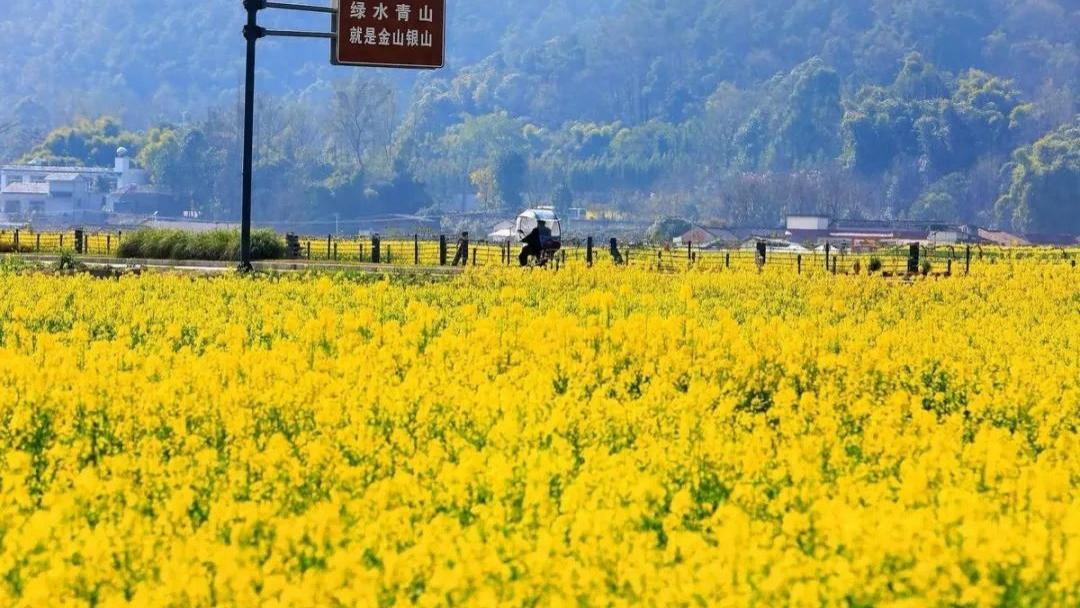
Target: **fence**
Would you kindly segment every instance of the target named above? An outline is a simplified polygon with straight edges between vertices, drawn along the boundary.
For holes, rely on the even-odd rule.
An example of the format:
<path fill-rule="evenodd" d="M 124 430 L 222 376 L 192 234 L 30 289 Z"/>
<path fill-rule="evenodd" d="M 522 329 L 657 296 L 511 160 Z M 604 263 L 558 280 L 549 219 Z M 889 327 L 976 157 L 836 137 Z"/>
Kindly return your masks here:
<path fill-rule="evenodd" d="M 59 232 L 40 232 L 13 230 L 11 231 L 0 231 L 0 253 L 36 253 L 51 254 L 69 251 L 94 256 L 114 256 L 123 236 L 123 232 L 89 233 L 79 230 Z"/>
<path fill-rule="evenodd" d="M 944 275 L 969 272 L 973 264 L 1025 259 L 1046 264 L 1066 263 L 1075 267 L 1080 250 L 1044 247 L 982 247 L 977 245 L 888 247 L 869 252 L 853 252 L 829 247 L 813 251 L 788 251 L 768 248 L 762 241 L 756 249 L 705 250 L 691 245 L 679 248 L 620 243 L 613 239 L 603 242 L 590 238 L 566 243 L 553 262 L 556 268 L 572 266 L 620 265 L 668 272 L 692 268 L 713 271 L 781 268 L 797 273 L 859 274 L 871 271 L 895 276 L 921 272 Z M 469 266 L 484 267 L 517 265 L 519 249 L 516 244 L 479 241 L 447 236 L 402 238 L 306 237 L 289 235 L 285 238 L 294 259 L 315 261 L 402 266 Z M 81 230 L 58 232 L 7 231 L 0 231 L 0 253 L 53 254 L 67 250 L 84 255 L 106 257 L 115 256 L 124 236 L 123 232 L 85 232 Z"/>

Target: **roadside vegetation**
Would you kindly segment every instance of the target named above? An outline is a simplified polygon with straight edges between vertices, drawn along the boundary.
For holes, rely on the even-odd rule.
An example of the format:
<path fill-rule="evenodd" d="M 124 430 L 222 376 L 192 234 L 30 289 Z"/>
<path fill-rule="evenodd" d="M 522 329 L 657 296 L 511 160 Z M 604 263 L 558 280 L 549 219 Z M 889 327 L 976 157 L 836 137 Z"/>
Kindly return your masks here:
<path fill-rule="evenodd" d="M 230 261 L 239 260 L 240 232 L 233 230 L 217 230 L 199 233 L 191 233 L 178 230 L 158 229 L 144 229 L 126 235 L 117 252 L 118 257 L 123 258 L 183 260 Z M 267 260 L 284 258 L 286 251 L 284 242 L 277 234 L 270 230 L 257 230 L 252 232 L 252 251 L 254 259 Z"/>

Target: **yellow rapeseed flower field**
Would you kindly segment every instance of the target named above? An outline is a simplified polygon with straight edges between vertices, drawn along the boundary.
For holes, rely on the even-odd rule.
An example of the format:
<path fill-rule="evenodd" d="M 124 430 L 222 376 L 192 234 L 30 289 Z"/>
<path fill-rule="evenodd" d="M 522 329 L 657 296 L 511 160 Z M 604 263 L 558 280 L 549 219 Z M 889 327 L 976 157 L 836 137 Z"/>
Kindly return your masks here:
<path fill-rule="evenodd" d="M 969 277 L 908 282 L 774 270 L 661 273 L 603 268 L 550 272 L 483 269 L 445 280 L 311 276 L 197 278 L 162 274 L 113 280 L 0 272 L 0 606 L 1077 606 L 1080 598 L 1080 273 L 1066 265 L 1020 261 L 979 264 Z"/>

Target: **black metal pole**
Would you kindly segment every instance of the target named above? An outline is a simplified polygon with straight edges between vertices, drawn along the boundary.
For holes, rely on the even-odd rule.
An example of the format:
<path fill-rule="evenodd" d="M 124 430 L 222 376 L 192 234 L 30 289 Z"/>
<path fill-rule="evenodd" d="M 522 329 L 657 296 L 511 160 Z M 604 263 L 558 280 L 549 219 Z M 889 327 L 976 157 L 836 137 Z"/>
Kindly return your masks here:
<path fill-rule="evenodd" d="M 252 203 L 254 114 L 256 42 L 264 34 L 257 21 L 258 12 L 264 5 L 264 0 L 245 0 L 244 5 L 247 12 L 247 23 L 243 33 L 247 43 L 246 61 L 243 171 L 240 264 L 238 270 L 242 272 L 249 272 L 253 269 L 251 257 L 251 225 Z"/>
<path fill-rule="evenodd" d="M 312 12 L 327 13 L 332 14 L 336 12 L 335 8 L 328 7 L 304 5 L 300 5 L 292 3 L 270 2 L 265 2 L 264 4 L 265 8 L 287 10 Z"/>
<path fill-rule="evenodd" d="M 300 31 L 286 30 L 268 30 L 263 31 L 264 36 L 280 37 L 303 38 L 328 39 L 336 39 L 337 35 L 333 33 L 321 32 Z"/>

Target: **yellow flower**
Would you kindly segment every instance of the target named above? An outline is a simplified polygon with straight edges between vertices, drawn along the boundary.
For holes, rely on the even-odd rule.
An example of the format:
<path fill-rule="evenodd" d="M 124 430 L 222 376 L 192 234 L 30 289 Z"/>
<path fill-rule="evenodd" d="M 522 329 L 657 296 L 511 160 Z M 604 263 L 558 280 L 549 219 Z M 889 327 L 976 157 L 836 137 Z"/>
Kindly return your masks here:
<path fill-rule="evenodd" d="M 1080 605 L 1080 406 L 1076 275 L 1065 267 L 1016 259 L 975 266 L 970 276 L 903 283 L 809 271 L 800 277 L 774 268 L 663 273 L 607 266 L 526 273 L 508 269 L 477 269 L 451 279 L 358 281 L 332 276 L 197 279 L 155 273 L 121 280 L 0 273 L 0 605 L 367 606 L 388 605 L 883 605 Z"/>

